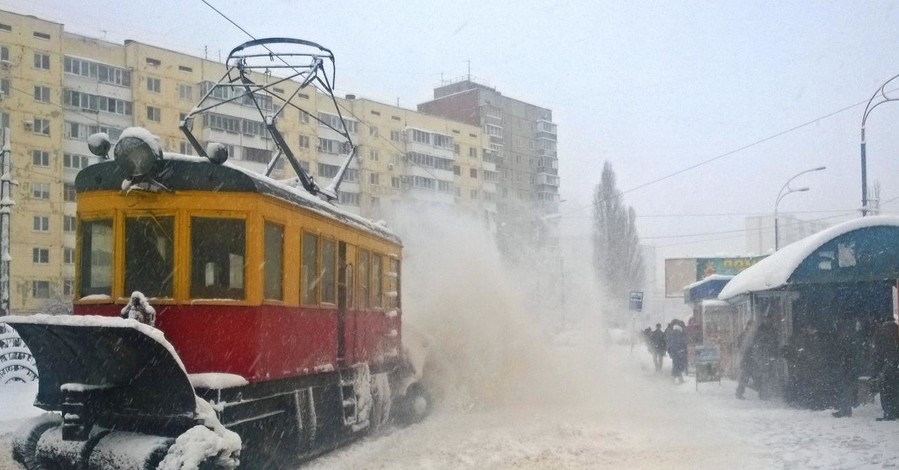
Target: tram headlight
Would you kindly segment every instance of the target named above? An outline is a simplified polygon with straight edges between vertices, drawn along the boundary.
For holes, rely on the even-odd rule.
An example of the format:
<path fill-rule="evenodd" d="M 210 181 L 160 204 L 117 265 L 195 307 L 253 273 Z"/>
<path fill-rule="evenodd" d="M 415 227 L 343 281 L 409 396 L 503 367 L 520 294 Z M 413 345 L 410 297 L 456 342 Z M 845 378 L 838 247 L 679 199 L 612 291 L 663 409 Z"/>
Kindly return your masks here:
<path fill-rule="evenodd" d="M 145 129 L 141 128 L 129 128 L 124 131 L 115 146 L 114 151 L 114 157 L 116 162 L 127 176 L 132 179 L 138 177 L 152 177 L 156 167 L 156 162 L 163 160 L 163 152 L 155 136 Z"/>

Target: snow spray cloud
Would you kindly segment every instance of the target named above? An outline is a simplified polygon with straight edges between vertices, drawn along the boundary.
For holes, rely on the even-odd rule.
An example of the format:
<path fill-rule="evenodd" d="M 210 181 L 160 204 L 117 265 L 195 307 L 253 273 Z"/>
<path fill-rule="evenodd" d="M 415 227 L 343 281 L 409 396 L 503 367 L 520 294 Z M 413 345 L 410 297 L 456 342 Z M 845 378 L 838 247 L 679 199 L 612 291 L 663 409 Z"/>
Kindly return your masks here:
<path fill-rule="evenodd" d="M 554 398 L 546 395 L 568 388 L 560 385 L 569 381 L 557 376 L 560 371 L 551 344 L 555 331 L 540 322 L 540 316 L 529 303 L 530 289 L 520 287 L 534 284 L 523 278 L 527 273 L 515 272 L 503 266 L 495 240 L 486 230 L 483 221 L 432 211 L 424 212 L 417 207 L 393 218 L 393 227 L 404 240 L 403 306 L 404 324 L 404 341 L 411 350 L 422 342 L 426 343 L 428 356 L 422 380 L 436 398 L 439 405 L 459 409 L 500 407 L 540 402 Z"/>

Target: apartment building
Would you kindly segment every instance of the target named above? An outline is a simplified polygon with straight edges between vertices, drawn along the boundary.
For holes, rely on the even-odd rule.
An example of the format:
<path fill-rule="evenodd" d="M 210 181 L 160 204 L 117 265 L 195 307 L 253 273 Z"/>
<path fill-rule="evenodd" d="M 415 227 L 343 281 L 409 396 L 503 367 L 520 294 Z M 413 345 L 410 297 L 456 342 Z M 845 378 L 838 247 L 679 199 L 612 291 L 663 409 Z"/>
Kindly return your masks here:
<path fill-rule="evenodd" d="M 559 241 L 553 215 L 558 213 L 560 203 L 557 146 L 557 126 L 552 120 L 552 111 L 548 109 L 505 96 L 495 89 L 473 81 L 467 77 L 433 89 L 435 99 L 418 105 L 418 111 L 460 121 L 479 127 L 488 138 L 487 149 L 482 158 L 496 168 L 494 182 L 497 188 L 497 219 L 501 247 L 512 248 L 535 241 L 555 246 Z"/>
<path fill-rule="evenodd" d="M 11 228 L 11 310 L 15 313 L 38 312 L 68 302 L 74 293 L 75 255 L 75 177 L 80 169 L 99 160 L 88 152 L 86 139 L 95 132 L 106 132 L 114 141 L 127 126 L 143 126 L 155 134 L 167 151 L 195 154 L 178 125 L 208 92 L 208 103 L 221 103 L 241 95 L 240 91 L 212 87 L 226 71 L 225 64 L 134 41 L 117 44 L 66 32 L 61 24 L 0 10 L 0 127 L 10 129 L 14 186 Z M 256 83 L 272 83 L 274 93 L 289 95 L 296 91 L 300 110 L 286 107 L 277 117 L 277 125 L 300 162 L 320 186 L 327 186 L 346 156 L 341 136 L 321 123 L 336 125 L 343 119 L 358 150 L 342 184 L 339 203 L 347 209 L 370 218 L 388 220 L 404 206 L 436 206 L 470 214 L 492 225 L 497 213 L 497 187 L 499 176 L 489 138 L 481 126 L 347 95 L 333 103 L 330 97 L 311 88 L 297 91 L 298 83 L 288 81 L 275 84 L 276 77 L 259 75 Z M 203 143 L 218 142 L 226 145 L 231 162 L 262 173 L 278 151 L 251 99 L 239 98 L 209 111 L 191 122 L 193 134 Z M 280 103 L 268 96 L 256 95 L 264 110 L 276 113 Z M 281 157 L 272 176 L 292 178 L 292 171 Z"/>

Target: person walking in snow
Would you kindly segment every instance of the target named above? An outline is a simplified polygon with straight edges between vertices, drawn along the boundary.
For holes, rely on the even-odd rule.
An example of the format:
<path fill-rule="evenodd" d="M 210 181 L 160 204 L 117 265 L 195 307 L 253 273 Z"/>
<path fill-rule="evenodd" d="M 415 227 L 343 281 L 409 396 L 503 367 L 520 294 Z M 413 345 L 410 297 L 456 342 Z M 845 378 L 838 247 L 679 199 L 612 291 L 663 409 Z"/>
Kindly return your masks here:
<path fill-rule="evenodd" d="M 682 324 L 674 324 L 671 328 L 666 339 L 668 353 L 672 359 L 672 375 L 677 383 L 684 383 L 683 375 L 686 373 L 687 365 L 687 338 Z"/>
<path fill-rule="evenodd" d="M 661 324 L 657 322 L 656 329 L 650 333 L 650 345 L 656 372 L 661 372 L 663 365 L 663 361 L 666 349 L 666 344 L 665 335 L 661 328 Z"/>
<path fill-rule="evenodd" d="M 880 386 L 881 404 L 884 414 L 883 418 L 877 418 L 878 421 L 890 421 L 899 419 L 899 325 L 891 318 L 881 325 L 876 334 L 874 344 L 874 366 Z"/>

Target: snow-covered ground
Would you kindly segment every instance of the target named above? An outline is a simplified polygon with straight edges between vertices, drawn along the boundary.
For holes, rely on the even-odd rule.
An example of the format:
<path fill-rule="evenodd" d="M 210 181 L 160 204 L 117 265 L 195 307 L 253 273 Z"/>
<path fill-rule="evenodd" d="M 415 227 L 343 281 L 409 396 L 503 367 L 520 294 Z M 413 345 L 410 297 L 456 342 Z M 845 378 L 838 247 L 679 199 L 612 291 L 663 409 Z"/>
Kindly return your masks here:
<path fill-rule="evenodd" d="M 503 399 L 491 399 L 489 403 L 446 404 L 423 423 L 403 429 L 394 428 L 332 452 L 306 465 L 312 469 L 350 468 L 367 469 L 460 469 L 505 468 L 510 469 L 663 468 L 796 468 L 872 468 L 899 467 L 899 422 L 875 422 L 881 411 L 877 402 L 856 409 L 852 418 L 836 419 L 827 411 L 816 412 L 790 409 L 781 403 L 758 401 L 750 391 L 747 401 L 733 398 L 734 382 L 700 384 L 698 392 L 691 378 L 683 385 L 674 385 L 666 373 L 656 374 L 645 348 L 616 345 L 603 348 L 586 335 L 572 335 L 548 347 L 565 366 L 554 369 L 560 374 L 542 381 L 538 378 Z M 18 469 L 10 458 L 10 435 L 24 418 L 41 413 L 30 405 L 36 392 L 35 384 L 0 385 L 0 469 Z"/>

